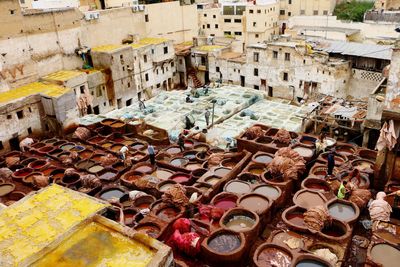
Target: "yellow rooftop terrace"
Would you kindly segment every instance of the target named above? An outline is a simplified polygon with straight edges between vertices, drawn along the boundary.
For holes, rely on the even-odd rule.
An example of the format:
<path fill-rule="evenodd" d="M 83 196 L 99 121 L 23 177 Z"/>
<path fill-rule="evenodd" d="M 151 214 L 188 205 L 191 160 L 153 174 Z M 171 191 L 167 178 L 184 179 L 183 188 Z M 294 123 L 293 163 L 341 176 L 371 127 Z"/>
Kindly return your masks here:
<path fill-rule="evenodd" d="M 32 95 L 41 94 L 45 96 L 52 97 L 56 98 L 70 91 L 72 89 L 49 83 L 38 82 L 34 82 L 21 87 L 16 88 L 2 93 L 0 93 L 0 104 L 11 102 Z"/>
<path fill-rule="evenodd" d="M 91 50 L 94 52 L 112 52 L 120 49 L 123 48 L 130 47 L 127 45 L 113 44 L 109 44 L 107 45 L 103 45 L 95 47 L 94 46 Z"/>
<path fill-rule="evenodd" d="M 136 49 L 150 45 L 154 45 L 161 44 L 170 40 L 166 38 L 159 38 L 147 37 L 140 39 L 137 43 L 133 43 L 128 45 L 112 44 L 99 46 L 92 48 L 92 51 L 97 52 L 112 52 L 117 50 L 121 48 L 124 48 L 130 46 L 134 49 Z"/>
<path fill-rule="evenodd" d="M 79 76 L 85 74 L 84 72 L 76 70 L 63 70 L 56 72 L 45 76 L 42 78 L 43 80 L 52 81 L 61 81 L 63 82 Z"/>

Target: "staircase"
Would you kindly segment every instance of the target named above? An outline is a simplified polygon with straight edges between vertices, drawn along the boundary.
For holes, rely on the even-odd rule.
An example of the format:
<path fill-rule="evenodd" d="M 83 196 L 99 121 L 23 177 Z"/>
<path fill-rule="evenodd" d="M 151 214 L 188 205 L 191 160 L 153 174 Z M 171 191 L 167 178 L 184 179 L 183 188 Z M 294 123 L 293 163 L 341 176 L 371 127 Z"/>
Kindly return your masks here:
<path fill-rule="evenodd" d="M 188 78 L 189 76 L 192 80 L 195 88 L 198 88 L 203 86 L 202 82 L 198 79 L 197 75 L 196 75 L 197 73 L 195 69 L 191 68 L 188 72 Z"/>

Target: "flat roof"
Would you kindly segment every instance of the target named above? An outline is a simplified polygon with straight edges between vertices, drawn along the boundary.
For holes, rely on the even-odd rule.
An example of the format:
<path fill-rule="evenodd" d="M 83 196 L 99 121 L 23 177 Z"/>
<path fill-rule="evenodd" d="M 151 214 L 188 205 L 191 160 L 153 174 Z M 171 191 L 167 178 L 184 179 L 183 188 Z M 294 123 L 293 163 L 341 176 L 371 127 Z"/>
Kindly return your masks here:
<path fill-rule="evenodd" d="M 91 50 L 95 52 L 112 52 L 122 48 L 128 47 L 127 45 L 113 44 L 107 44 L 109 45 L 104 45 L 93 47 Z"/>
<path fill-rule="evenodd" d="M 200 51 L 206 52 L 210 52 L 221 49 L 226 47 L 227 46 L 215 45 L 202 45 L 204 46 L 199 46 L 194 48 L 195 50 Z"/>
<path fill-rule="evenodd" d="M 51 97 L 58 97 L 70 91 L 72 89 L 65 87 L 49 83 L 35 82 L 4 92 L 0 93 L 0 103 L 6 103 L 14 101 L 31 95 L 40 94 Z"/>
<path fill-rule="evenodd" d="M 42 78 L 42 79 L 52 81 L 63 81 L 63 82 L 79 76 L 84 74 L 84 72 L 76 70 L 60 70 L 62 71 L 55 72 L 50 74 L 43 77 Z"/>
<path fill-rule="evenodd" d="M 392 46 L 388 45 L 384 45 L 366 44 L 353 42 L 335 41 L 324 40 L 322 41 L 314 41 L 313 49 L 316 50 L 345 55 L 364 57 L 371 58 L 380 59 L 391 60 L 392 50 Z"/>
<path fill-rule="evenodd" d="M 154 44 L 159 44 L 169 41 L 169 39 L 165 38 L 160 38 L 146 37 L 148 38 L 143 38 L 138 41 L 140 42 L 138 43 L 147 45 Z"/>
<path fill-rule="evenodd" d="M 231 51 L 227 52 L 221 53 L 223 54 L 219 56 L 218 59 L 225 59 L 231 61 L 238 62 L 242 63 L 245 62 L 245 55 L 241 53 L 236 52 L 232 52 Z"/>
<path fill-rule="evenodd" d="M 347 35 L 351 35 L 357 33 L 361 32 L 360 31 L 359 29 L 355 29 L 338 27 L 334 27 L 318 26 L 294 26 L 294 27 L 290 29 L 301 30 L 320 31 L 337 32 L 341 32 L 346 34 Z"/>

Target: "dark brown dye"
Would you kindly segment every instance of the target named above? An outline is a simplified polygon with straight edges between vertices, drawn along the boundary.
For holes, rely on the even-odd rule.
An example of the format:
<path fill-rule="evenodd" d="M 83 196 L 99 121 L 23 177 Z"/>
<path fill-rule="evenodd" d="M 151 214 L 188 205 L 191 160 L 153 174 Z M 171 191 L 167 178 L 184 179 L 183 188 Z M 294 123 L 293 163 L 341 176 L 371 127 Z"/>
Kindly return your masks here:
<path fill-rule="evenodd" d="M 334 237 L 340 237 L 346 234 L 345 229 L 334 223 L 330 224 L 332 225 L 325 226 L 322 230 L 322 234 L 323 233 L 326 235 Z"/>
<path fill-rule="evenodd" d="M 303 213 L 290 213 L 286 214 L 286 219 L 293 224 L 296 225 L 304 227 L 305 226 L 304 221 L 304 217 Z"/>
<path fill-rule="evenodd" d="M 107 200 L 115 199 L 119 199 L 123 194 L 124 196 L 124 192 L 118 189 L 111 189 L 104 192 L 100 195 L 100 198 Z"/>
<path fill-rule="evenodd" d="M 117 175 L 113 172 L 106 172 L 102 174 L 99 177 L 100 179 L 105 180 L 111 180 Z"/>
<path fill-rule="evenodd" d="M 208 242 L 208 246 L 213 250 L 219 253 L 228 253 L 233 251 L 239 248 L 241 244 L 241 240 L 240 239 L 237 235 L 231 234 L 221 234 L 211 238 Z"/>
<path fill-rule="evenodd" d="M 261 266 L 282 267 L 286 267 L 290 266 L 292 258 L 288 253 L 282 250 L 272 247 L 268 248 L 263 249 L 261 252 L 258 256 L 258 265 Z"/>

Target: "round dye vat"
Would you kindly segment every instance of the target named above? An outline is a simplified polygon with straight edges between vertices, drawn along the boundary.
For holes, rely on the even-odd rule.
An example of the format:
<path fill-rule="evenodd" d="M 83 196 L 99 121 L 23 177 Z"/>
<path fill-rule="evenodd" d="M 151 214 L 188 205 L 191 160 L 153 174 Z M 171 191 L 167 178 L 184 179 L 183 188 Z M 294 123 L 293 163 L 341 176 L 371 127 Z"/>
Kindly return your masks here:
<path fill-rule="evenodd" d="M 114 143 L 107 142 L 101 145 L 102 147 L 108 149 L 106 148 L 110 148 L 113 144 Z"/>
<path fill-rule="evenodd" d="M 10 193 L 15 189 L 15 185 L 10 183 L 4 183 L 0 185 L 0 197 L 4 196 Z"/>
<path fill-rule="evenodd" d="M 224 223 L 227 228 L 231 230 L 239 232 L 248 230 L 253 227 L 256 222 L 255 220 L 247 216 L 241 215 L 237 215 L 231 217 L 228 222 Z"/>
<path fill-rule="evenodd" d="M 104 169 L 105 168 L 100 165 L 95 165 L 91 167 L 87 170 L 92 173 L 96 173 L 101 171 L 104 170 Z"/>
<path fill-rule="evenodd" d="M 188 152 L 184 154 L 184 158 L 188 160 L 195 160 L 196 158 L 196 156 L 197 152 L 195 151 L 192 151 Z"/>
<path fill-rule="evenodd" d="M 48 153 L 53 150 L 54 150 L 54 147 L 52 146 L 45 146 L 38 149 L 38 151 L 42 153 Z"/>
<path fill-rule="evenodd" d="M 211 177 L 207 177 L 205 180 L 206 183 L 213 185 L 217 184 L 220 180 L 222 178 L 215 176 L 209 176 Z"/>
<path fill-rule="evenodd" d="M 184 167 L 188 170 L 192 170 L 190 171 L 195 170 L 201 168 L 202 165 L 197 163 L 189 163 Z"/>
<path fill-rule="evenodd" d="M 302 260 L 298 262 L 295 266 L 298 267 L 327 267 L 329 266 L 324 263 L 316 260 L 306 259 L 307 260 Z"/>
<path fill-rule="evenodd" d="M 131 146 L 131 148 L 135 149 L 136 150 L 141 150 L 145 148 L 145 144 L 136 142 L 137 143 L 133 143 Z"/>
<path fill-rule="evenodd" d="M 171 155 L 176 154 L 177 154 L 181 152 L 180 148 L 178 147 L 171 147 L 169 148 L 165 151 L 169 154 L 173 154 Z"/>
<path fill-rule="evenodd" d="M 135 217 L 136 213 L 136 211 L 132 209 L 126 209 L 123 211 L 124 215 L 124 224 L 127 225 L 132 225 L 134 222 Z"/>
<path fill-rule="evenodd" d="M 241 241 L 239 237 L 236 235 L 226 233 L 228 234 L 221 234 L 214 237 L 208 240 L 207 245 L 213 250 L 219 253 L 228 253 L 238 249 L 241 245 Z"/>
<path fill-rule="evenodd" d="M 161 169 L 156 169 L 158 170 L 154 171 L 151 175 L 156 177 L 160 179 L 161 180 L 167 180 L 171 177 L 173 173 L 169 171 Z"/>
<path fill-rule="evenodd" d="M 176 174 L 171 177 L 171 181 L 172 180 L 178 183 L 185 183 L 189 181 L 190 180 L 190 176 L 185 174 Z"/>
<path fill-rule="evenodd" d="M 117 145 L 112 145 L 110 148 L 111 150 L 115 152 L 119 152 L 120 150 L 123 146 L 122 144 L 115 144 Z"/>
<path fill-rule="evenodd" d="M 249 167 L 249 172 L 256 175 L 261 175 L 264 171 L 264 169 L 263 168 L 255 167 Z"/>
<path fill-rule="evenodd" d="M 118 199 L 125 194 L 124 193 L 122 190 L 118 189 L 114 188 L 116 189 L 110 189 L 105 191 L 100 194 L 100 198 L 107 200 L 116 199 Z"/>
<path fill-rule="evenodd" d="M 99 179 L 104 180 L 110 180 L 114 179 L 117 174 L 114 172 L 111 171 L 107 171 L 105 172 L 100 175 L 99 174 Z"/>
<path fill-rule="evenodd" d="M 356 212 L 352 205 L 347 204 L 338 202 L 334 202 L 328 206 L 328 210 L 331 216 L 336 219 L 338 220 L 345 221 L 349 221 L 354 218 L 354 217 L 356 214 Z"/>
<path fill-rule="evenodd" d="M 94 136 L 96 137 L 93 137 L 89 139 L 88 140 L 89 143 L 95 143 L 95 144 L 100 142 L 104 140 L 105 138 L 98 136 Z"/>
<path fill-rule="evenodd" d="M 309 158 L 313 156 L 313 153 L 314 155 L 313 149 L 308 148 L 300 146 L 298 146 L 292 149 L 297 152 L 301 156 L 304 158 Z"/>
<path fill-rule="evenodd" d="M 387 267 L 394 267 L 399 266 L 400 258 L 400 250 L 390 245 L 386 244 L 378 244 L 374 246 L 373 246 L 370 253 L 372 260 L 376 263 L 382 264 L 382 266 Z"/>
<path fill-rule="evenodd" d="M 216 168 L 214 171 L 214 173 L 216 176 L 223 177 L 228 174 L 231 170 L 232 169 L 221 167 L 220 168 Z"/>
<path fill-rule="evenodd" d="M 166 183 L 162 185 L 159 187 L 159 189 L 161 192 L 165 192 L 175 184 L 177 183 Z"/>
<path fill-rule="evenodd" d="M 176 217 L 179 213 L 179 210 L 176 209 L 171 207 L 167 207 L 158 211 L 156 215 L 158 215 L 156 216 L 162 220 L 166 221 L 170 221 Z"/>
<path fill-rule="evenodd" d="M 257 265 L 260 266 L 282 267 L 286 267 L 290 266 L 292 260 L 292 256 L 287 252 L 282 249 L 280 249 L 277 247 L 267 247 L 260 251 L 260 252 L 257 258 Z"/>
<path fill-rule="evenodd" d="M 236 207 L 237 197 L 231 196 L 233 197 L 224 197 L 215 201 L 214 202 L 214 206 L 222 209 L 225 210 L 225 211 L 230 209 Z"/>
<path fill-rule="evenodd" d="M 270 156 L 266 154 L 263 154 L 259 155 L 254 158 L 254 162 L 265 164 L 267 164 L 271 162 L 273 158 Z"/>
<path fill-rule="evenodd" d="M 239 200 L 239 205 L 243 207 L 244 208 L 259 214 L 263 212 L 267 209 L 268 209 L 270 205 L 269 200 L 261 195 L 254 194 L 250 194 L 243 197 Z"/>
<path fill-rule="evenodd" d="M 36 160 L 28 164 L 28 168 L 29 167 L 33 169 L 39 169 L 43 167 L 47 164 L 47 161 L 43 160 Z"/>
<path fill-rule="evenodd" d="M 34 171 L 30 168 L 23 168 L 21 169 L 20 169 L 14 172 L 13 175 L 14 178 L 22 178 L 28 175 Z"/>
<path fill-rule="evenodd" d="M 233 169 L 236 165 L 237 163 L 229 159 L 227 160 L 223 160 L 221 163 L 222 166 L 228 168 Z"/>
<path fill-rule="evenodd" d="M 225 189 L 226 192 L 230 192 L 240 194 L 242 194 L 250 192 L 250 185 L 245 182 L 239 181 L 230 181 L 230 182 L 226 184 Z"/>
<path fill-rule="evenodd" d="M 56 170 L 56 167 L 49 167 L 43 170 L 42 171 L 43 175 L 48 176 L 50 176 L 50 173 L 55 170 Z"/>
<path fill-rule="evenodd" d="M 148 173 L 152 171 L 152 167 L 145 165 L 141 165 L 143 166 L 140 166 L 134 169 L 135 171 L 143 173 Z"/>
<path fill-rule="evenodd" d="M 77 165 L 78 168 L 81 169 L 88 169 L 97 163 L 95 163 L 95 162 L 87 160 L 86 160 L 79 162 Z"/>
<path fill-rule="evenodd" d="M 304 218 L 304 214 L 300 212 L 294 212 L 286 214 L 286 218 L 289 222 L 293 224 L 301 227 L 305 227 Z"/>
<path fill-rule="evenodd" d="M 172 160 L 171 159 L 170 164 L 178 167 L 180 167 L 185 166 L 188 162 L 189 161 L 185 158 L 176 158 Z"/>
<path fill-rule="evenodd" d="M 142 224 L 135 227 L 135 230 L 139 232 L 144 233 L 150 236 L 150 237 L 157 238 L 160 232 L 160 227 L 154 224 Z"/>
<path fill-rule="evenodd" d="M 306 209 L 317 206 L 326 204 L 325 203 L 325 199 L 317 192 L 308 190 L 301 190 L 297 192 L 293 198 L 293 202 L 299 206 Z"/>
<path fill-rule="evenodd" d="M 267 185 L 262 185 L 256 188 L 255 188 L 253 192 L 256 193 L 263 195 L 270 198 L 271 200 L 275 200 L 279 198 L 281 194 L 279 190 L 275 187 Z"/>
<path fill-rule="evenodd" d="M 70 150 L 73 151 L 79 152 L 85 150 L 85 147 L 77 145 L 78 146 L 75 146 Z"/>
<path fill-rule="evenodd" d="M 71 143 L 67 143 L 67 144 L 62 145 L 60 148 L 64 150 L 70 150 L 75 147 L 75 144 Z"/>
<path fill-rule="evenodd" d="M 90 158 L 93 153 L 93 151 L 87 150 L 86 151 L 80 152 L 79 155 L 81 158 L 86 159 Z"/>
<path fill-rule="evenodd" d="M 204 152 L 206 151 L 210 148 L 206 145 L 197 145 L 194 147 L 194 151 L 195 150 L 199 152 L 201 151 Z"/>
<path fill-rule="evenodd" d="M 345 235 L 346 233 L 346 227 L 338 221 L 334 221 L 329 225 L 324 227 L 321 232 L 326 235 L 328 236 L 335 237 L 341 237 Z"/>
<path fill-rule="evenodd" d="M 373 172 L 374 163 L 373 163 L 369 161 L 359 160 L 357 160 L 352 163 L 352 164 L 354 167 L 355 168 L 362 172 Z"/>

